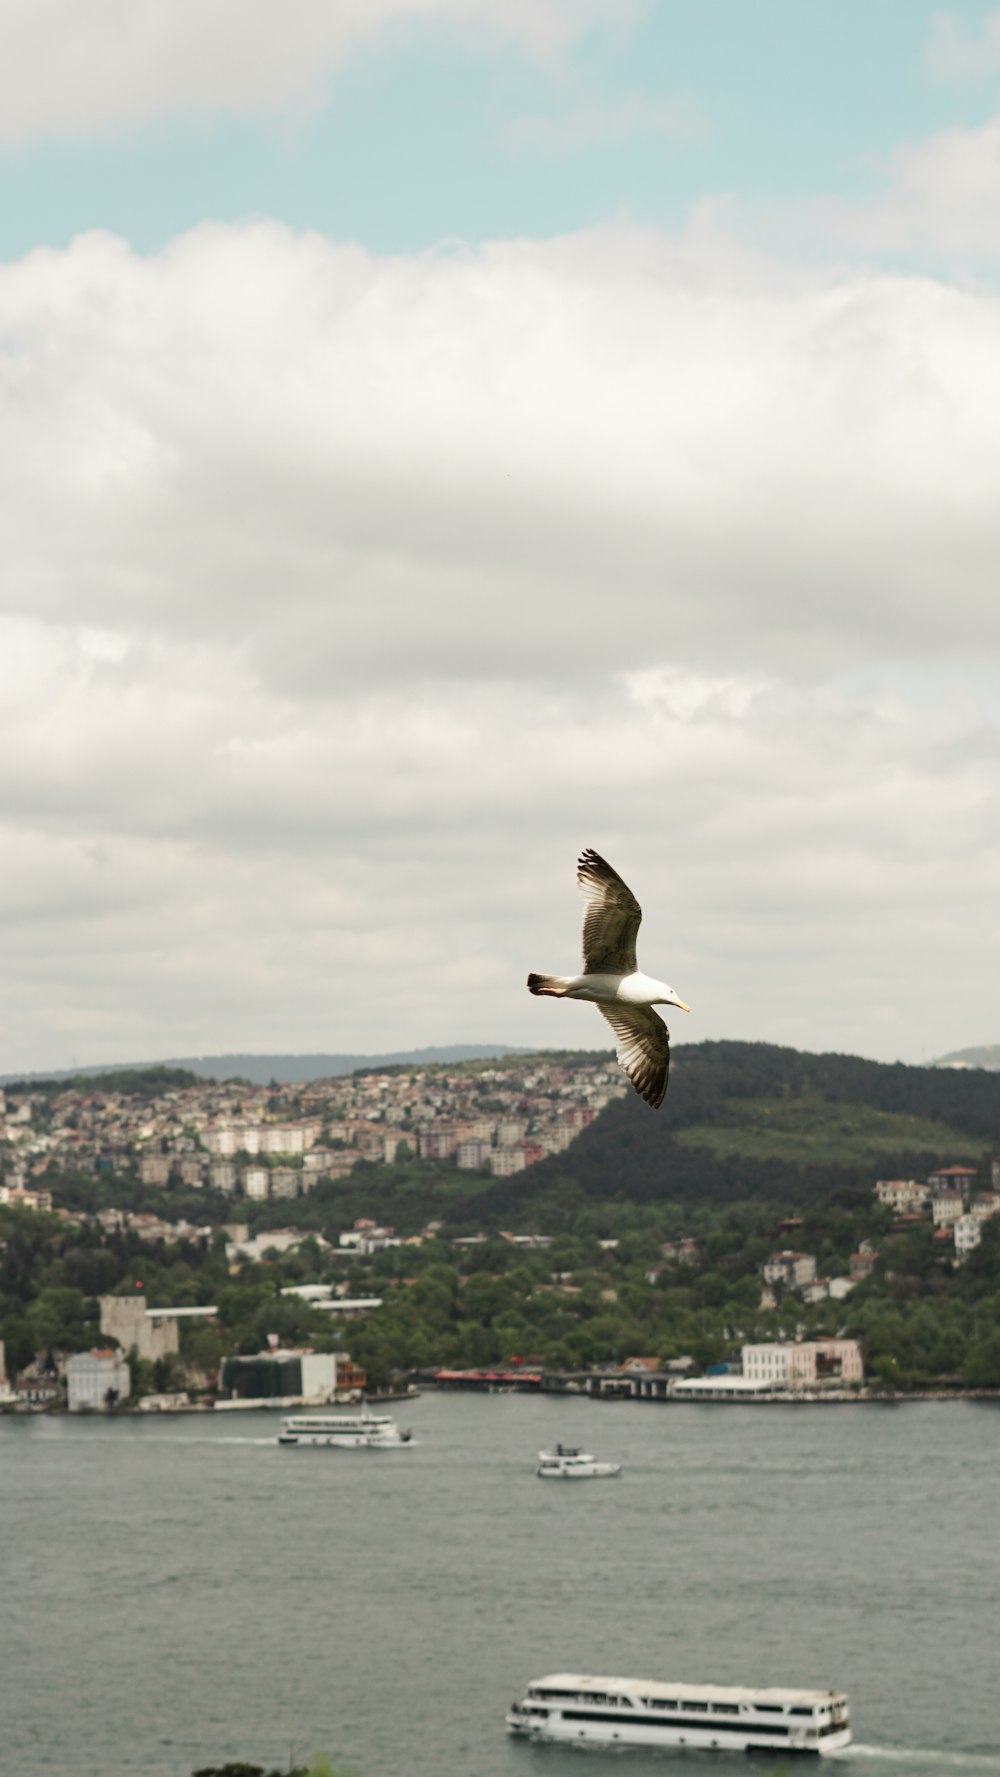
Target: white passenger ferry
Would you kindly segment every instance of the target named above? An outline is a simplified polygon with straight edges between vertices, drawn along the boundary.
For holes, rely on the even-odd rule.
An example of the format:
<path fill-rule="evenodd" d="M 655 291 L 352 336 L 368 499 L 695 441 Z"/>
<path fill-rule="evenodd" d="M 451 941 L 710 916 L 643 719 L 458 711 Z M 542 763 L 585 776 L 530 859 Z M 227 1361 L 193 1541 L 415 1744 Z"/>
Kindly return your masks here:
<path fill-rule="evenodd" d="M 524 1701 L 513 1703 L 506 1719 L 511 1733 L 528 1739 L 578 1745 L 746 1750 L 758 1748 L 786 1752 L 830 1753 L 846 1746 L 851 1740 L 847 1697 L 843 1692 L 819 1690 L 762 1689 L 656 1682 L 632 1678 L 557 1674 L 531 1681 Z"/>
<path fill-rule="evenodd" d="M 560 1442 L 553 1451 L 539 1451 L 539 1459 L 536 1474 L 544 1478 L 577 1479 L 618 1476 L 621 1472 L 621 1464 L 597 1459 L 591 1454 L 575 1447 L 564 1446 Z"/>
<path fill-rule="evenodd" d="M 290 1416 L 282 1420 L 278 1440 L 279 1444 L 290 1446 L 322 1446 L 338 1448 L 399 1448 L 411 1442 L 411 1432 L 399 1430 L 392 1417 L 364 1411 L 353 1414 L 318 1414 Z"/>

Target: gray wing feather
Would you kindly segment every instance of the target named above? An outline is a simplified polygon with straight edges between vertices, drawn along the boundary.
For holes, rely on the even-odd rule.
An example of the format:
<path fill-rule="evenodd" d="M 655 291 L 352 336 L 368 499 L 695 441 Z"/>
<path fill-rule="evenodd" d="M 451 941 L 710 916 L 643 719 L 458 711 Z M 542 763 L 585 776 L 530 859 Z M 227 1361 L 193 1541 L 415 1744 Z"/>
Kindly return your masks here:
<path fill-rule="evenodd" d="M 629 974 L 636 971 L 636 939 L 642 915 L 639 904 L 623 880 L 600 855 L 588 847 L 579 857 L 577 881 L 587 900 L 583 929 L 583 960 L 585 973 Z"/>
<path fill-rule="evenodd" d="M 662 1019 L 649 1007 L 599 1003 L 598 1009 L 612 1027 L 617 1041 L 617 1061 L 638 1093 L 652 1108 L 658 1108 L 662 1103 L 667 1090 L 670 1054 L 668 1029 Z"/>

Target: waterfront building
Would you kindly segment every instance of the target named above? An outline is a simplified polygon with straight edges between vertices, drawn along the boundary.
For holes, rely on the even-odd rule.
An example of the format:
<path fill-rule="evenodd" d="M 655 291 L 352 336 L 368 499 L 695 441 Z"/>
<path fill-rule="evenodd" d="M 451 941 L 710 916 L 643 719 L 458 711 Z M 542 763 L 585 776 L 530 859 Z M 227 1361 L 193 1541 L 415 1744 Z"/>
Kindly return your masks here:
<path fill-rule="evenodd" d="M 752 1378 L 728 1373 L 720 1376 L 701 1376 L 677 1379 L 670 1384 L 667 1393 L 672 1400 L 716 1401 L 720 1400 L 743 1401 L 756 1398 L 767 1398 L 773 1391 L 774 1384 L 764 1378 Z"/>
<path fill-rule="evenodd" d="M 129 1366 L 119 1349 L 95 1348 L 87 1352 L 74 1353 L 68 1360 L 66 1366 L 66 1379 L 69 1411 L 106 1411 L 126 1400 L 131 1392 L 131 1376 Z"/>
<path fill-rule="evenodd" d="M 850 1339 L 823 1338 L 812 1341 L 792 1341 L 742 1346 L 742 1375 L 750 1381 L 767 1381 L 776 1389 L 797 1389 L 831 1381 L 856 1382 L 863 1380 L 863 1360 L 858 1342 Z"/>
<path fill-rule="evenodd" d="M 220 1373 L 220 1394 L 237 1404 L 248 1405 L 258 1402 L 265 1405 L 324 1405 L 363 1390 L 367 1374 L 345 1353 L 318 1353 L 309 1348 L 278 1348 L 247 1356 L 226 1357 L 223 1361 Z"/>
<path fill-rule="evenodd" d="M 57 1374 L 51 1371 L 44 1371 L 34 1363 L 16 1379 L 13 1386 L 14 1401 L 33 1408 L 48 1408 L 60 1406 L 64 1400 L 64 1391 Z"/>

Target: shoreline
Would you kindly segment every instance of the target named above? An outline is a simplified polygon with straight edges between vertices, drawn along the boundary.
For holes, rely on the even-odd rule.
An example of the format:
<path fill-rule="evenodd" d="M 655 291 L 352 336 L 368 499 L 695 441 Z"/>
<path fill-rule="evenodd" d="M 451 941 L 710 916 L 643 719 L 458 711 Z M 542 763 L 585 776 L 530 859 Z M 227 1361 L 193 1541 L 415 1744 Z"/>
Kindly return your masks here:
<path fill-rule="evenodd" d="M 692 1398 L 629 1396 L 594 1393 L 568 1393 L 563 1390 L 527 1389 L 492 1390 L 475 1386 L 439 1385 L 424 1383 L 421 1390 L 432 1387 L 436 1394 L 487 1395 L 493 1393 L 517 1393 L 550 1399 L 581 1400 L 602 1404 L 682 1408 L 687 1406 L 729 1408 L 743 1406 L 801 1408 L 819 1406 L 896 1406 L 919 1402 L 950 1403 L 961 1401 L 1000 1401 L 1000 1389 L 928 1390 L 851 1393 L 787 1393 L 741 1399 L 712 1397 Z M 150 1409 L 137 1404 L 108 1411 L 97 1410 L 71 1413 L 65 1405 L 15 1407 L 4 1405 L 0 1410 L 0 1418 L 20 1419 L 45 1415 L 92 1419 L 140 1418 L 144 1420 L 212 1415 L 218 1410 L 218 1402 L 209 1401 L 181 1406 Z M 261 1412 L 286 1415 L 290 1409 L 285 1401 L 272 1406 L 258 1399 L 244 1408 L 227 1400 L 222 1407 L 226 1413 Z M 402 1403 L 417 1400 L 418 1394 L 399 1393 L 372 1397 L 371 1404 Z M 326 1402 L 303 1410 L 336 1412 L 347 1404 Z"/>

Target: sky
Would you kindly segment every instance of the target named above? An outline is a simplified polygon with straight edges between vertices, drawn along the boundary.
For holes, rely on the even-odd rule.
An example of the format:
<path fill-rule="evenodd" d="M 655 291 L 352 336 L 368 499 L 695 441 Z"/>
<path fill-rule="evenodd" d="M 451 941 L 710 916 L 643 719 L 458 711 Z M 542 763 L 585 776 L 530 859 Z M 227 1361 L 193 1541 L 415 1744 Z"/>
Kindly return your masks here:
<path fill-rule="evenodd" d="M 639 962 L 692 1005 L 670 1015 L 674 1040 L 738 1037 L 917 1063 L 1000 1034 L 1000 6 L 898 0 L 304 0 L 6 0 L 0 16 L 0 970 L 0 1072 L 223 1052 L 377 1052 L 464 1041 L 612 1048 L 594 1008 L 531 998 L 524 976 L 579 966 L 578 851 L 593 845 L 623 874 L 645 908 Z"/>

